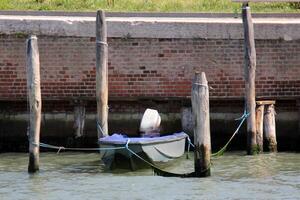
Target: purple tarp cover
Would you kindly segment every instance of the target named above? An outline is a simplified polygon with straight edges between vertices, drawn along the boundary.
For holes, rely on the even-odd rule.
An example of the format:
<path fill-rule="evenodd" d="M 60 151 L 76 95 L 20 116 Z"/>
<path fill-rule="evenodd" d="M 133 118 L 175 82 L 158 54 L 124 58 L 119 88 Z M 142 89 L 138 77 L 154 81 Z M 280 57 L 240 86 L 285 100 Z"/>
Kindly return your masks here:
<path fill-rule="evenodd" d="M 130 144 L 135 143 L 135 144 L 139 144 L 155 142 L 159 142 L 173 140 L 184 138 L 188 137 L 186 133 L 182 132 L 178 132 L 180 133 L 174 133 L 174 134 L 156 137 L 129 137 L 123 134 L 114 133 L 113 135 L 102 138 L 99 140 L 101 144 L 102 143 L 121 144 L 126 144 L 129 138 L 130 142 Z"/>

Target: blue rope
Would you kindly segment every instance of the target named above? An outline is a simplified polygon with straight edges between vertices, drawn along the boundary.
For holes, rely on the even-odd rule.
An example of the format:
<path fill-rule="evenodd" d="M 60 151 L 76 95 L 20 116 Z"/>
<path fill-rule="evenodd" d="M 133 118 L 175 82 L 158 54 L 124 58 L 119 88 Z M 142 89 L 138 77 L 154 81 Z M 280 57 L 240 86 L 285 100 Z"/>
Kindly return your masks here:
<path fill-rule="evenodd" d="M 229 140 L 218 152 L 214 153 L 212 153 L 212 156 L 218 156 L 222 155 L 233 138 L 238 132 L 240 129 L 243 123 L 247 118 L 247 117 L 251 114 L 246 112 L 246 110 L 245 108 L 243 115 L 240 117 L 234 120 L 241 120 L 241 121 L 237 128 Z M 191 145 L 194 149 L 195 147 L 193 143 L 192 143 L 190 138 L 188 137 L 187 136 L 188 146 L 187 159 L 189 158 L 188 153 L 189 155 L 190 147 Z"/>
<path fill-rule="evenodd" d="M 128 139 L 125 145 L 126 146 L 121 147 L 103 148 L 69 148 L 61 146 L 49 145 L 50 144 L 40 143 L 39 145 L 35 143 L 31 143 L 34 145 L 35 145 L 46 148 L 54 149 L 58 150 L 57 154 L 58 153 L 62 150 L 82 151 L 93 151 L 114 150 L 125 149 L 129 151 L 132 154 L 141 160 L 149 165 L 154 168 L 158 168 L 156 166 L 144 159 L 132 150 L 129 147 L 130 139 Z"/>
<path fill-rule="evenodd" d="M 129 148 L 129 145 L 130 139 L 128 139 L 124 147 L 116 147 L 96 148 L 70 148 L 61 146 L 57 146 L 44 143 L 41 143 L 37 144 L 33 142 L 31 142 L 31 144 L 45 148 L 55 149 L 59 151 L 56 152 L 58 153 L 62 150 L 81 151 L 95 151 L 114 150 L 127 149 L 128 151 L 143 161 L 153 167 L 155 167 L 153 164 L 147 161 L 141 157 Z M 222 149 L 221 149 L 217 152 L 212 154 L 212 156 L 218 156 L 224 153 L 228 145 L 236 134 L 237 134 L 243 123 L 250 114 L 251 113 L 247 113 L 245 109 L 243 114 L 240 118 L 234 119 L 237 120 L 241 120 L 240 124 L 239 125 L 229 140 Z M 195 147 L 193 143 L 192 143 L 190 138 L 188 137 L 187 136 L 188 146 L 188 150 L 187 159 L 190 150 L 190 146 L 192 146 L 194 149 Z M 101 126 L 99 125 L 101 124 L 97 123 L 98 126 Z"/>
<path fill-rule="evenodd" d="M 194 173 L 182 174 L 178 174 L 170 172 L 169 172 L 162 170 L 150 162 L 148 162 L 148 161 L 144 159 L 132 150 L 129 147 L 129 145 L 130 139 L 128 139 L 126 144 L 125 147 L 128 151 L 141 160 L 150 166 L 151 166 L 154 172 L 154 174 L 167 177 L 189 177 Z"/>
<path fill-rule="evenodd" d="M 191 146 L 194 148 L 195 147 L 194 144 L 193 145 L 189 136 L 187 136 L 188 146 L 188 151 L 186 157 L 188 159 L 189 159 L 189 155 L 190 147 Z"/>
<path fill-rule="evenodd" d="M 130 140 L 129 138 L 126 143 L 125 148 L 131 153 L 141 160 L 149 165 L 154 168 L 158 168 L 156 166 L 144 159 L 132 150 L 129 148 L 129 144 Z"/>
<path fill-rule="evenodd" d="M 189 139 L 189 135 L 187 138 L 188 141 L 188 145 L 193 147 L 194 148 L 195 147 L 193 143 L 192 144 L 190 137 Z M 189 147 L 188 146 L 188 148 L 189 148 Z"/>
<path fill-rule="evenodd" d="M 37 143 L 31 143 L 34 145 L 39 146 L 45 148 L 54 149 L 58 150 L 57 154 L 58 153 L 62 150 L 80 151 L 97 151 L 110 150 L 114 150 L 125 149 L 125 145 L 124 147 L 113 147 L 97 148 L 70 148 L 61 146 L 57 146 L 43 143 L 35 144 Z"/>
<path fill-rule="evenodd" d="M 236 121 L 241 120 L 248 117 L 250 115 L 250 111 L 248 114 L 245 108 L 243 114 L 241 117 L 235 119 Z"/>
<path fill-rule="evenodd" d="M 213 157 L 223 155 L 223 154 L 225 151 L 227 147 L 236 134 L 237 134 L 243 123 L 248 117 L 250 114 L 251 113 L 247 113 L 245 109 L 243 114 L 240 118 L 234 119 L 237 120 L 241 120 L 241 121 L 237 128 L 229 140 L 224 146 L 225 147 L 221 148 L 218 152 L 212 154 Z"/>
<path fill-rule="evenodd" d="M 105 135 L 105 134 L 102 128 L 103 126 L 102 124 L 101 126 L 97 118 L 96 122 L 97 126 L 97 130 L 101 130 L 99 131 L 101 132 L 104 137 Z"/>

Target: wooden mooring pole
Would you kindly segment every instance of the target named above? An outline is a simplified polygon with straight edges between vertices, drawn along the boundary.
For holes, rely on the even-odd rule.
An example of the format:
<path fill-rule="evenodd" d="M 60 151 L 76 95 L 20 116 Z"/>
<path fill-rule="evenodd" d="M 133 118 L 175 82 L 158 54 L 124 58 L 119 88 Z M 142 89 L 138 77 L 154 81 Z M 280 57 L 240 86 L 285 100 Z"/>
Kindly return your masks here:
<path fill-rule="evenodd" d="M 210 128 L 209 105 L 209 95 L 208 84 L 205 73 L 203 72 L 201 74 L 196 72 L 192 85 L 192 109 L 194 117 L 195 122 L 194 129 L 194 143 L 195 147 L 194 154 L 195 159 L 194 163 L 195 167 L 195 177 L 205 177 L 210 176 L 211 172 L 210 173 L 211 160 L 210 162 L 211 150 Z"/>
<path fill-rule="evenodd" d="M 82 101 L 78 100 L 76 102 L 75 100 L 74 115 L 74 123 L 73 128 L 74 126 L 74 132 L 75 138 L 78 138 L 83 137 L 84 133 L 85 119 L 86 115 L 84 103 Z"/>
<path fill-rule="evenodd" d="M 275 113 L 274 104 L 268 104 L 270 105 L 266 105 L 266 109 L 264 117 L 264 127 L 266 143 L 267 150 L 271 152 L 277 152 L 277 147 L 276 132 L 275 117 Z"/>
<path fill-rule="evenodd" d="M 40 78 L 40 69 L 39 54 L 37 37 L 33 35 L 28 38 L 26 42 L 27 64 L 27 79 L 28 97 L 30 109 L 29 136 L 29 157 L 28 172 L 33 173 L 39 170 L 39 149 L 40 135 L 41 113 L 42 101 L 41 101 Z"/>
<path fill-rule="evenodd" d="M 100 10 L 101 11 L 97 11 L 96 24 L 96 89 L 97 111 L 97 127 L 98 139 L 104 137 L 108 135 L 108 124 L 107 120 L 108 116 L 108 71 L 107 62 L 108 56 L 107 33 L 107 29 L 104 11 Z"/>
<path fill-rule="evenodd" d="M 258 149 L 258 151 L 259 153 L 263 151 L 263 128 L 264 112 L 264 106 L 263 104 L 259 105 L 258 103 L 256 110 L 256 129 L 257 131 L 256 138 Z"/>
<path fill-rule="evenodd" d="M 245 82 L 245 95 L 246 111 L 250 114 L 247 120 L 247 154 L 250 155 L 256 154 L 258 149 L 256 139 L 256 126 L 255 109 L 256 105 L 255 98 L 255 82 L 256 60 L 256 54 L 254 36 L 254 32 L 250 8 L 247 3 L 244 3 L 242 7 L 242 14 L 244 30 L 244 58 L 245 62 L 244 66 Z"/>
<path fill-rule="evenodd" d="M 300 142 L 300 100 L 299 98 L 296 102 L 298 103 L 296 103 L 298 110 L 297 108 L 298 112 L 298 142 L 296 141 L 297 144 L 299 144 Z M 298 145 L 296 146 L 298 146 L 298 150 L 300 150 L 300 146 Z"/>

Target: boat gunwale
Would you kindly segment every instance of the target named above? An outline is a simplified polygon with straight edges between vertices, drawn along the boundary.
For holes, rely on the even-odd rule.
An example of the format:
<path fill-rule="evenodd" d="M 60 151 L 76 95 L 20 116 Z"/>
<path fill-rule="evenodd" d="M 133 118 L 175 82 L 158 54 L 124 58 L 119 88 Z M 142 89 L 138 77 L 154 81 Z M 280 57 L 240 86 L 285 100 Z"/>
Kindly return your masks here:
<path fill-rule="evenodd" d="M 135 141 L 131 141 L 127 144 L 130 146 L 131 145 L 152 145 L 166 143 L 178 141 L 182 140 L 187 138 L 189 136 L 185 133 L 177 136 L 173 138 L 166 138 L 162 140 L 156 139 L 158 140 L 152 139 L 154 140 Z M 117 146 L 115 145 L 121 146 L 126 144 L 128 142 L 126 141 L 99 141 L 99 145 L 106 145 Z M 158 137 L 156 138 L 160 138 L 162 137 Z M 130 139 L 129 137 L 128 139 Z"/>

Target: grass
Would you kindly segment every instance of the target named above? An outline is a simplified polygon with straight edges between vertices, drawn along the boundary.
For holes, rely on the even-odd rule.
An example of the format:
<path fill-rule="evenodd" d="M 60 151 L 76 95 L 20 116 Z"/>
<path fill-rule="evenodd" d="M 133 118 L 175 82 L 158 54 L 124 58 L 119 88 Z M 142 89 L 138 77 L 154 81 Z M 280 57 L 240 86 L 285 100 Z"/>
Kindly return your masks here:
<path fill-rule="evenodd" d="M 114 5 L 107 3 L 113 1 L 113 0 L 0 0 L 0 10 L 43 10 L 50 11 L 48 10 L 67 11 L 94 11 L 99 9 L 103 9 L 107 11 L 128 11 L 134 12 L 138 11 L 151 12 L 215 12 L 236 13 L 240 12 L 241 3 L 232 3 L 231 0 L 114 0 L 114 1 Z M 269 12 L 278 13 L 300 13 L 300 9 L 289 3 L 252 3 L 250 4 L 252 12 L 263 13 L 261 12 L 271 13 Z"/>

